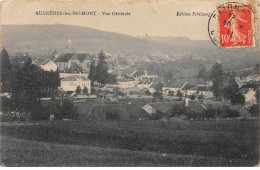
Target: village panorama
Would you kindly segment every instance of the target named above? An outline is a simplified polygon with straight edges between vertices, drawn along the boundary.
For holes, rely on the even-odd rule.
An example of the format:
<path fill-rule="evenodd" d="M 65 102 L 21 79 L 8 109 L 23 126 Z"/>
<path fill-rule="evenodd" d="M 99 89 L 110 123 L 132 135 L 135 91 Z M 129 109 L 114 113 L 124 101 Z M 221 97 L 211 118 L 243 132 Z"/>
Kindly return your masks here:
<path fill-rule="evenodd" d="M 259 95 L 259 64 L 253 62 L 241 61 L 242 65 L 235 65 L 238 60 L 234 57 L 225 57 L 222 61 L 216 57 L 205 58 L 203 54 L 194 56 L 182 54 L 176 55 L 157 54 L 151 55 L 141 52 L 141 54 L 113 53 L 101 47 L 95 52 L 77 50 L 72 37 L 69 33 L 63 40 L 63 49 L 46 48 L 39 45 L 39 50 L 48 51 L 44 54 L 37 55 L 37 50 L 32 52 L 6 45 L 1 52 L 1 166 L 253 166 L 257 164 L 259 155 L 258 150 L 257 125 L 258 113 L 257 99 Z M 13 48 L 18 51 L 12 53 Z"/>

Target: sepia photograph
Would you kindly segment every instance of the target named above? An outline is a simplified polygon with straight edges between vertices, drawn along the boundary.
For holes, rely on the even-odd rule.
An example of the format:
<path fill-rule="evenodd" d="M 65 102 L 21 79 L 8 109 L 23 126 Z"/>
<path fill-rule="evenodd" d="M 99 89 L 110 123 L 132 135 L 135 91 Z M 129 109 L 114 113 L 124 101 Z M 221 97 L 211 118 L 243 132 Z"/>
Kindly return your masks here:
<path fill-rule="evenodd" d="M 260 0 L 239 0 L 235 1 L 219 0 L 45 0 L 1 0 L 0 5 L 0 156 L 0 167 L 252 167 L 259 166 L 259 105 L 260 61 L 259 26 Z"/>

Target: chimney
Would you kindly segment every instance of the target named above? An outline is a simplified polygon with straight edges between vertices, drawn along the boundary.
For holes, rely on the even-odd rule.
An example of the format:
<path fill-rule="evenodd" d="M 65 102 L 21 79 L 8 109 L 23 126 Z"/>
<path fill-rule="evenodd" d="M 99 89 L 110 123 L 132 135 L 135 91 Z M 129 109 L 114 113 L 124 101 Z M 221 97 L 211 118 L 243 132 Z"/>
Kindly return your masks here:
<path fill-rule="evenodd" d="M 185 106 L 188 107 L 189 102 L 189 98 L 185 98 Z"/>

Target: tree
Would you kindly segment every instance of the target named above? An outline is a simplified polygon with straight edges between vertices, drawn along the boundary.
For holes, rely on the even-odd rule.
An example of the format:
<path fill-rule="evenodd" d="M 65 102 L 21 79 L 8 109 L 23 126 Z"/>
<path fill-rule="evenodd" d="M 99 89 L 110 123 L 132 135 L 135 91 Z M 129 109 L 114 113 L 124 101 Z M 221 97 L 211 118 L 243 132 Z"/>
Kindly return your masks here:
<path fill-rule="evenodd" d="M 85 85 L 83 89 L 83 94 L 86 95 L 88 94 L 88 89 Z"/>
<path fill-rule="evenodd" d="M 168 118 L 169 116 L 169 118 L 174 116 L 177 115 L 178 115 L 178 117 L 181 115 L 186 115 L 187 113 L 187 109 L 184 105 L 174 104 L 170 110 L 168 111 L 167 116 Z"/>
<path fill-rule="evenodd" d="M 109 79 L 109 75 L 107 65 L 105 59 L 105 53 L 104 55 L 103 51 L 101 51 L 98 56 L 98 60 L 96 68 L 96 78 L 97 82 L 102 83 L 100 84 L 105 84 L 107 83 Z"/>
<path fill-rule="evenodd" d="M 226 100 L 230 99 L 232 104 L 239 104 L 237 103 L 244 104 L 245 102 L 245 97 L 240 93 L 239 92 L 239 88 L 237 82 L 236 84 L 235 75 L 236 74 L 232 73 L 229 76 L 228 85 L 226 85 L 223 89 L 223 95 Z"/>
<path fill-rule="evenodd" d="M 31 59 L 28 55 L 23 62 L 19 62 L 13 63 L 13 75 L 11 91 L 12 93 L 12 98 L 11 98 L 14 108 L 20 111 L 24 111 L 27 113 L 31 112 L 39 107 L 41 94 L 41 83 L 42 85 L 41 76 L 41 69 L 37 66 L 33 64 Z"/>
<path fill-rule="evenodd" d="M 81 87 L 78 85 L 76 89 L 76 94 L 81 94 Z"/>
<path fill-rule="evenodd" d="M 11 81 L 12 71 L 11 64 L 8 53 L 7 52 L 5 49 L 3 49 L 1 55 L 1 85 L 0 89 L 2 93 L 5 92 L 10 92 Z"/>
<path fill-rule="evenodd" d="M 212 75 L 213 87 L 212 85 L 213 94 L 216 98 L 217 100 L 221 100 L 222 91 L 223 81 L 223 72 L 222 65 L 218 63 L 217 63 L 213 65 L 212 70 Z"/>
<path fill-rule="evenodd" d="M 197 78 L 201 78 L 205 80 L 206 80 L 206 76 L 207 78 L 206 73 L 206 67 L 203 65 L 202 65 L 198 72 Z"/>
<path fill-rule="evenodd" d="M 93 59 L 91 62 L 89 76 L 88 77 L 91 81 L 92 85 L 95 80 L 96 82 L 96 71 L 95 62 Z"/>

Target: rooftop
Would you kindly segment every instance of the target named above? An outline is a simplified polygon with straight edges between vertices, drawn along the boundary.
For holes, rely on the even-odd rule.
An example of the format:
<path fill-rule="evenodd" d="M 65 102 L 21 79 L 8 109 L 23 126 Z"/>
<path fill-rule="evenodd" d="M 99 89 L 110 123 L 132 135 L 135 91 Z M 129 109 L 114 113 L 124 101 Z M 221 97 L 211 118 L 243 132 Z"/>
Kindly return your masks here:
<path fill-rule="evenodd" d="M 74 76 L 69 76 L 62 79 L 60 80 L 63 81 L 81 81 L 79 80 L 84 81 L 89 81 L 91 80 L 84 76 L 74 75 L 73 75 Z"/>

